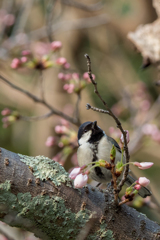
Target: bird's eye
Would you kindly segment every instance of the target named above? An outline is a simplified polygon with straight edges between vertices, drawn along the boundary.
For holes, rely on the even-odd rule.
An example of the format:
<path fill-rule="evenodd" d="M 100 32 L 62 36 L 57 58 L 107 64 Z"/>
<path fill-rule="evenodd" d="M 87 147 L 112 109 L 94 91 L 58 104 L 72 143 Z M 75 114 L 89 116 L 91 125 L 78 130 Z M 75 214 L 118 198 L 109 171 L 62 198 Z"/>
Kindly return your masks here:
<path fill-rule="evenodd" d="M 86 128 L 84 131 L 85 132 L 87 132 Z"/>

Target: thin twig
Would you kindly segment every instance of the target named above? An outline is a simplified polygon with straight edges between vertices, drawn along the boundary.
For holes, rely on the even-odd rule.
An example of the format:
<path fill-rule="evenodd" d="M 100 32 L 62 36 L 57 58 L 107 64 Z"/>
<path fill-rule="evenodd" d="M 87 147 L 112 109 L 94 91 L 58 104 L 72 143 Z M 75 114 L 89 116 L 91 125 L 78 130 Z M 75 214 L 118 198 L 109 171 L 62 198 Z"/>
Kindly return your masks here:
<path fill-rule="evenodd" d="M 91 68 L 91 62 L 90 58 L 88 54 L 85 54 L 86 59 L 87 57 L 88 74 L 92 83 L 94 86 L 94 91 L 100 99 L 112 118 L 114 119 L 117 125 L 117 128 L 119 128 L 123 135 L 124 141 L 124 147 L 125 153 L 126 163 L 128 163 L 130 158 L 129 152 L 127 144 L 126 135 L 126 133 L 122 126 L 120 121 L 119 120 L 114 114 L 111 110 L 107 105 L 107 104 L 103 99 L 98 91 L 97 84 L 95 80 L 93 78 Z M 123 171 L 123 176 L 118 186 L 117 192 L 120 192 L 126 180 L 129 170 L 129 165 L 126 165 L 124 172 Z"/>
<path fill-rule="evenodd" d="M 44 102 L 45 101 L 44 94 L 44 83 L 43 72 L 44 71 L 40 70 L 40 84 L 41 98 Z"/>
<path fill-rule="evenodd" d="M 87 11 L 98 11 L 102 8 L 104 4 L 103 5 L 103 1 L 99 1 L 98 3 L 90 5 L 86 5 L 82 3 L 71 0 L 61 0 L 62 4 L 63 4 L 75 7 L 76 8 L 77 8 Z"/>
<path fill-rule="evenodd" d="M 49 42 L 52 42 L 53 41 L 52 32 L 52 28 L 53 14 L 53 10 L 57 2 L 57 0 L 50 0 L 48 4 L 47 3 L 46 12 L 46 18 L 45 16 L 46 20 L 46 30 Z"/>
<path fill-rule="evenodd" d="M 97 108 L 92 106 L 88 103 L 86 105 L 86 109 L 89 110 L 90 109 L 97 112 L 106 114 L 110 115 L 109 111 L 102 109 Z"/>
<path fill-rule="evenodd" d="M 130 201 L 129 199 L 126 199 L 122 201 L 119 203 L 119 206 L 126 203 Z"/>
<path fill-rule="evenodd" d="M 75 125 L 78 126 L 81 124 L 79 123 L 78 123 L 76 119 L 72 118 L 69 116 L 58 110 L 57 110 L 50 105 L 45 101 L 39 98 L 26 90 L 23 89 L 19 87 L 12 83 L 2 76 L 0 74 L 0 79 L 6 83 L 14 89 L 15 89 L 27 96 L 35 102 L 36 102 L 43 105 L 49 109 L 51 110 L 52 114 L 58 115 L 59 116 L 65 119 Z"/>
<path fill-rule="evenodd" d="M 109 23 L 110 20 L 108 16 L 105 15 L 107 14 L 101 14 L 101 15 L 90 17 L 77 19 L 71 20 L 60 21 L 53 24 L 52 26 L 51 33 L 69 31 L 73 30 L 90 28 L 98 26 Z M 11 37 L 6 40 L 1 44 L 0 51 L 0 57 L 3 59 L 7 54 L 9 50 L 10 50 L 17 46 L 22 46 L 24 45 L 24 41 L 19 42 L 17 37 L 16 35 L 13 37 Z M 44 38 L 47 37 L 46 31 L 47 27 L 45 25 L 44 27 L 28 32 L 27 34 L 28 44 L 32 39 L 32 41 L 36 41 Z M 4 49 L 7 50 L 7 51 L 4 51 Z"/>
<path fill-rule="evenodd" d="M 26 116 L 21 116 L 20 114 L 19 118 L 20 120 L 29 121 L 33 121 L 42 120 L 48 118 L 53 115 L 55 114 L 51 111 L 51 112 L 48 113 L 40 116 L 34 116 L 30 117 Z"/>

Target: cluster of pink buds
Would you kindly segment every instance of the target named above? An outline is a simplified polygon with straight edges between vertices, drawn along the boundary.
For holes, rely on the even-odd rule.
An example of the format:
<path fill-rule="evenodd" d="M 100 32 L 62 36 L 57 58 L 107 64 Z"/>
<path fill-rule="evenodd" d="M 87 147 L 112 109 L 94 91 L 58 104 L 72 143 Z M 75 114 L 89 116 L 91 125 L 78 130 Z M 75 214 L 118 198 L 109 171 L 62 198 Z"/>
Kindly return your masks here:
<path fill-rule="evenodd" d="M 129 199 L 129 201 L 132 201 L 134 197 L 139 191 L 142 187 L 145 187 L 149 185 L 150 181 L 150 180 L 145 177 L 141 177 L 136 181 L 134 182 L 136 183 L 134 183 L 129 187 L 126 189 L 125 196 L 123 196 L 127 199 Z"/>
<path fill-rule="evenodd" d="M 74 184 L 75 188 L 81 188 L 87 184 L 89 172 L 88 170 L 84 172 L 84 170 L 87 166 L 85 164 L 84 166 L 75 168 L 70 172 L 69 177 L 72 179 L 74 179 Z"/>
<path fill-rule="evenodd" d="M 13 59 L 11 64 L 11 68 L 16 69 L 23 67 L 40 70 L 44 70 L 49 68 L 55 65 L 59 65 L 64 67 L 64 69 L 67 69 L 71 66 L 70 65 L 64 57 L 60 57 L 55 61 L 54 62 L 52 58 L 54 53 L 58 51 L 62 48 L 62 43 L 59 41 L 53 41 L 53 42 L 49 44 L 50 43 L 37 42 L 34 46 L 34 47 L 31 54 L 31 51 L 29 50 L 24 50 L 21 52 L 21 56 L 19 58 L 15 58 Z"/>
<path fill-rule="evenodd" d="M 19 120 L 20 116 L 18 112 L 17 111 L 13 111 L 8 108 L 6 108 L 1 111 L 1 115 L 5 117 L 2 118 L 3 126 L 5 128 L 7 128 L 11 123 L 16 121 Z"/>
<path fill-rule="evenodd" d="M 76 131 L 72 128 L 68 121 L 61 119 L 61 125 L 56 125 L 55 128 L 55 133 L 57 134 L 56 138 L 55 136 L 49 136 L 46 141 L 46 143 L 45 143 L 47 147 L 52 147 L 57 146 L 60 148 L 61 148 L 59 153 L 55 156 L 54 155 L 53 160 L 58 162 L 62 164 L 60 165 L 63 165 L 68 157 L 68 156 L 73 155 L 75 150 L 73 149 L 77 148 L 77 135 Z M 77 163 L 73 164 L 77 167 Z M 77 161 L 77 160 L 75 161 L 76 163 Z"/>
<path fill-rule="evenodd" d="M 88 83 L 92 83 L 91 82 L 89 79 L 88 73 L 84 73 L 83 78 L 80 78 L 79 74 L 78 73 L 74 73 L 70 74 L 71 73 L 65 73 L 61 72 L 58 74 L 58 78 L 61 80 L 65 82 L 63 88 L 66 91 L 71 94 L 71 93 L 75 92 L 76 93 L 80 93 L 82 89 L 84 89 L 87 85 Z M 95 75 L 91 75 L 93 76 L 93 79 L 95 79 Z"/>

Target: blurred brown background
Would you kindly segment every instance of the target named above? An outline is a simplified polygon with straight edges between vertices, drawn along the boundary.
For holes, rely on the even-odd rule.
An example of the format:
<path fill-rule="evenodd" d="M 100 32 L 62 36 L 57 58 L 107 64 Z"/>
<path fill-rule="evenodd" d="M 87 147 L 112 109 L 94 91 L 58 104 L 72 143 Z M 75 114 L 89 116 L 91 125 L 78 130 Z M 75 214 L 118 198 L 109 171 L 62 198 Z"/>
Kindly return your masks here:
<path fill-rule="evenodd" d="M 30 1 L 0 0 L 0 25 L 1 30 L 0 37 L 0 73 L 12 82 L 38 95 L 40 94 L 38 82 L 39 74 L 33 70 L 14 71 L 10 66 L 12 59 L 18 55 L 20 51 L 32 45 L 37 41 L 49 42 L 49 38 L 61 41 L 63 45 L 60 55 L 66 58 L 71 65 L 71 68 L 82 74 L 87 71 L 86 60 L 83 55 L 88 52 L 92 61 L 92 69 L 96 77 L 101 94 L 110 107 L 114 107 L 118 114 L 125 129 L 129 129 L 131 140 L 130 145 L 135 132 L 147 116 L 147 111 L 143 114 L 143 110 L 137 109 L 138 105 L 134 98 L 140 87 L 139 82 L 145 83 L 145 90 L 151 106 L 159 95 L 159 89 L 153 84 L 157 76 L 157 69 L 152 66 L 144 70 L 140 68 L 142 64 L 142 56 L 135 51 L 133 46 L 127 38 L 128 32 L 133 31 L 141 24 L 153 22 L 157 17 L 156 13 L 152 5 L 152 1 L 139 0 L 131 1 L 124 0 L 112 1 L 96 1 L 92 0 L 88 1 L 86 7 L 86 1 L 58 1 L 41 0 L 37 1 L 31 0 Z M 13 124 L 7 129 L 2 128 L 2 123 L 0 126 L 0 146 L 12 151 L 28 155 L 44 155 L 49 157 L 53 157 L 53 149 L 45 147 L 45 141 L 49 135 L 55 135 L 54 126 L 58 124 L 59 118 L 55 116 L 45 120 L 40 121 L 28 122 L 19 121 Z M 159 160 L 160 152 L 160 142 L 156 141 L 149 137 L 144 136 L 142 139 L 143 144 L 132 153 L 131 157 L 131 161 L 145 161 L 154 162 L 154 166 L 150 169 L 145 171 L 138 170 L 134 168 L 134 173 L 138 176 L 145 176 L 151 179 L 151 188 L 157 200 L 160 196 L 159 179 L 160 164 Z M 18 110 L 24 115 L 36 116 L 46 114 L 46 109 L 42 106 L 35 103 L 22 94 L 11 88 L 0 81 L 0 109 L 7 107 Z M 61 81 L 57 77 L 59 71 L 56 67 L 44 71 L 45 85 L 45 92 L 48 102 L 56 108 L 62 110 L 66 104 L 75 105 L 76 97 L 74 94 L 69 95 L 63 90 Z M 93 92 L 93 87 L 90 83 L 82 93 L 82 99 L 80 105 L 81 122 L 97 120 L 99 125 L 109 134 L 109 127 L 116 127 L 115 123 L 109 116 L 89 111 L 85 108 L 86 102 L 98 107 L 103 108 L 102 104 Z M 3 17 L 1 17 L 3 8 L 15 17 L 15 22 L 11 25 L 4 24 Z M 160 222 L 159 214 L 145 206 L 140 211 L 146 212 L 149 217 Z M 159 120 L 158 116 L 150 122 L 155 124 L 160 127 Z M 130 100 L 125 98 L 126 91 Z M 133 108 L 129 108 L 129 102 Z M 74 126 L 76 131 L 79 129 Z"/>

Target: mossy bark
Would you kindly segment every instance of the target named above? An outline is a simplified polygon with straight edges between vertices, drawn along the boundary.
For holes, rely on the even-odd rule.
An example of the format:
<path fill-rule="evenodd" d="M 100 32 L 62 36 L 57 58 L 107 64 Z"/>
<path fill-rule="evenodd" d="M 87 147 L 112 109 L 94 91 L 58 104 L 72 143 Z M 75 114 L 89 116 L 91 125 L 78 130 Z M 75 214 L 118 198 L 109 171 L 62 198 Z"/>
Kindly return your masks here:
<path fill-rule="evenodd" d="M 64 168 L 57 163 L 43 156 L 31 157 L 13 153 L 1 148 L 0 151 L 0 220 L 5 222 L 11 226 L 19 227 L 35 233 L 36 236 L 46 240 L 55 239 L 59 240 L 64 239 L 75 239 L 79 240 L 86 239 L 124 239 L 149 239 L 159 239 L 160 226 L 154 222 L 149 220 L 146 216 L 127 206 L 123 206 L 117 209 L 113 204 L 113 195 L 111 190 L 104 193 L 95 188 L 88 186 L 79 190 L 74 188 L 72 182 L 68 177 L 68 173 L 65 172 Z"/>

